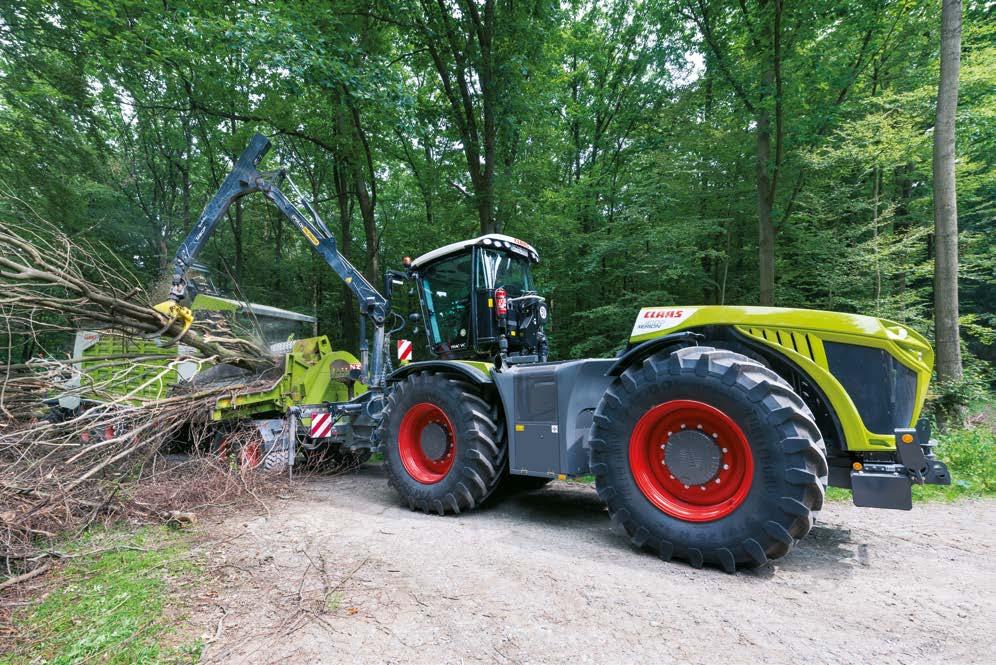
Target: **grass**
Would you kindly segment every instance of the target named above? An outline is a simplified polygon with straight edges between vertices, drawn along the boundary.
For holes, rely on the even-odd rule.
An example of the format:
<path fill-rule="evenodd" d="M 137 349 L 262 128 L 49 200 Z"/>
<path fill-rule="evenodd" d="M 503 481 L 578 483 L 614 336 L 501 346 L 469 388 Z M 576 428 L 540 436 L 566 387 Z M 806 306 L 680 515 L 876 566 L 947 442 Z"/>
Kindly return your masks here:
<path fill-rule="evenodd" d="M 975 497 L 996 496 L 996 434 L 986 423 L 972 428 L 952 431 L 940 436 L 937 451 L 938 457 L 948 465 L 952 478 L 952 484 L 948 486 L 914 486 L 914 499 L 940 499 L 951 500 L 962 497 Z"/>
<path fill-rule="evenodd" d="M 35 606 L 15 615 L 14 624 L 20 635 L 12 653 L 0 656 L 0 665 L 43 663 L 54 665 L 90 662 L 122 664 L 141 663 L 196 663 L 203 647 L 198 642 L 177 647 L 169 643 L 177 617 L 170 615 L 169 593 L 171 579 L 196 572 L 197 566 L 186 557 L 187 548 L 184 535 L 162 527 L 150 527 L 131 533 L 100 530 L 66 546 L 67 553 L 80 555 L 67 561 L 50 581 L 54 588 Z M 106 549 L 115 550 L 91 555 L 85 553 Z"/>

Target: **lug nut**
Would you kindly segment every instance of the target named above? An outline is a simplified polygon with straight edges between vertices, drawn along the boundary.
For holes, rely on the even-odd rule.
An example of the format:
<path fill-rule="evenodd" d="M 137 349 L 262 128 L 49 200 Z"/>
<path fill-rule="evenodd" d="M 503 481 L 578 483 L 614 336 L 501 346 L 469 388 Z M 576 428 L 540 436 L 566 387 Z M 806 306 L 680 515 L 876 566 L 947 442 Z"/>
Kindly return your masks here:
<path fill-rule="evenodd" d="M 704 428 L 703 427 L 701 424 L 698 424 L 696 428 L 700 430 Z"/>
<path fill-rule="evenodd" d="M 689 487 L 689 485 L 685 484 L 682 486 L 686 489 L 690 488 Z"/>
<path fill-rule="evenodd" d="M 706 486 L 702 485 L 701 487 L 700 485 L 700 489 L 703 491 L 706 491 Z"/>
<path fill-rule="evenodd" d="M 681 424 L 681 426 L 680 426 L 682 430 L 686 429 L 686 425 L 685 424 Z"/>
<path fill-rule="evenodd" d="M 672 475 L 670 475 L 670 479 L 673 480 L 675 479 L 675 477 L 672 473 Z"/>
<path fill-rule="evenodd" d="M 728 451 L 728 449 L 724 447 L 723 449 L 722 447 L 722 453 L 726 454 Z"/>
<path fill-rule="evenodd" d="M 721 483 L 721 479 L 717 478 L 716 477 L 715 482 L 716 484 L 720 484 Z"/>
<path fill-rule="evenodd" d="M 728 470 L 730 468 L 729 465 L 730 464 L 724 464 L 723 467 L 724 470 Z"/>
<path fill-rule="evenodd" d="M 712 436 L 714 439 L 718 439 L 718 433 L 713 433 Z"/>

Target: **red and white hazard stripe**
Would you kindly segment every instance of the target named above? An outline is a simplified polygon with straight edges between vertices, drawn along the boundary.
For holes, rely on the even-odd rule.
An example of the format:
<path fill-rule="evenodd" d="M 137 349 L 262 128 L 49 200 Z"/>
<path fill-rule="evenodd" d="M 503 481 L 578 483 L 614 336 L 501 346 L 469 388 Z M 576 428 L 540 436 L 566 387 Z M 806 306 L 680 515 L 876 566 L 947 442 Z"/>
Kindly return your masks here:
<path fill-rule="evenodd" d="M 397 353 L 399 361 L 412 361 L 413 343 L 411 340 L 405 340 L 401 339 L 397 341 Z"/>
<path fill-rule="evenodd" d="M 333 427 L 333 419 L 329 413 L 317 413 L 312 416 L 311 427 L 309 436 L 312 438 L 325 438 L 331 435 Z"/>

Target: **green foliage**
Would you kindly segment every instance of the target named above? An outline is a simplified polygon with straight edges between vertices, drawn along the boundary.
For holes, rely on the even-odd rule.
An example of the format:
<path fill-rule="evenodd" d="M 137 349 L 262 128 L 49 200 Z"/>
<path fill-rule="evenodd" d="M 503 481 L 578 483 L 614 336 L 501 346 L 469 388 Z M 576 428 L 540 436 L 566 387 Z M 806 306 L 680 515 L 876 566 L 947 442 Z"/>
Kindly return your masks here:
<path fill-rule="evenodd" d="M 101 531 L 93 532 L 71 545 L 67 554 L 72 556 L 50 582 L 56 586 L 38 605 L 14 615 L 14 625 L 18 633 L 18 642 L 13 652 L 0 658 L 0 663 L 37 662 L 66 665 L 87 661 L 125 664 L 140 663 L 197 663 L 201 648 L 199 644 L 170 646 L 175 617 L 169 615 L 169 584 L 175 577 L 192 574 L 196 567 L 185 557 L 186 549 L 181 536 L 164 528 L 147 528 L 131 534 Z M 95 554 L 87 553 L 106 549 L 111 551 Z"/>
<path fill-rule="evenodd" d="M 501 0 L 416 3 L 403 0 L 237 3 L 214 0 L 93 2 L 17 0 L 0 4 L 0 186 L 67 230 L 106 244 L 148 283 L 161 275 L 172 253 L 253 131 L 272 135 L 276 146 L 263 168 L 285 166 L 316 203 L 347 256 L 379 284 L 382 269 L 437 246 L 479 233 L 481 198 L 490 182 L 496 226 L 540 248 L 539 285 L 551 303 L 554 356 L 608 355 L 624 341 L 639 306 L 673 304 L 754 304 L 758 302 L 758 115 L 781 104 L 782 141 L 764 166 L 773 186 L 777 304 L 870 313 L 902 321 L 930 335 L 932 323 L 932 239 L 931 146 L 938 67 L 939 5 L 935 2 L 782 2 L 779 95 L 764 82 L 775 56 L 771 32 L 776 4 L 749 1 L 513 3 Z M 986 7 L 968 2 L 965 11 L 957 146 L 963 328 L 967 352 L 992 364 L 996 274 L 993 203 L 996 199 L 996 54 L 993 23 Z M 219 285 L 248 299 L 317 315 L 320 330 L 352 350 L 358 338 L 355 304 L 302 238 L 259 198 L 249 197 L 232 209 L 201 257 Z M 491 175 L 482 168 L 492 138 Z"/>
<path fill-rule="evenodd" d="M 949 466 L 953 479 L 951 487 L 939 486 L 925 486 L 917 488 L 915 495 L 919 498 L 941 497 L 946 498 L 996 496 L 996 434 L 988 424 L 982 424 L 974 427 L 949 431 L 940 436 L 937 451 L 937 456 Z"/>

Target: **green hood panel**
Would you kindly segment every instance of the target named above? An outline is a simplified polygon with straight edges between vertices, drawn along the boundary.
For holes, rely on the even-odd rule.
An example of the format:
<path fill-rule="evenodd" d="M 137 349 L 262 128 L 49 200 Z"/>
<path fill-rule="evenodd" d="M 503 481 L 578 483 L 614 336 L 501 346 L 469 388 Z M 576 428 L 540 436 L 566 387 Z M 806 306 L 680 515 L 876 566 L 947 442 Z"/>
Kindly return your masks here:
<path fill-rule="evenodd" d="M 640 342 L 681 330 L 708 325 L 731 325 L 797 329 L 896 340 L 905 340 L 930 352 L 929 343 L 921 335 L 902 325 L 885 319 L 855 314 L 804 309 L 750 306 L 692 306 L 688 307 L 650 307 L 642 309 L 631 333 L 630 342 Z"/>
<path fill-rule="evenodd" d="M 642 308 L 631 332 L 630 343 L 637 344 L 680 331 L 697 330 L 710 326 L 728 326 L 783 355 L 809 375 L 827 397 L 842 427 L 848 449 L 853 451 L 895 448 L 894 436 L 890 433 L 868 431 L 851 396 L 830 370 L 824 343 L 829 342 L 882 349 L 916 374 L 915 404 L 910 426 L 914 425 L 922 409 L 931 375 L 934 357 L 930 344 L 922 335 L 902 324 L 874 317 L 844 313 L 802 309 L 746 306 L 672 306 Z"/>

